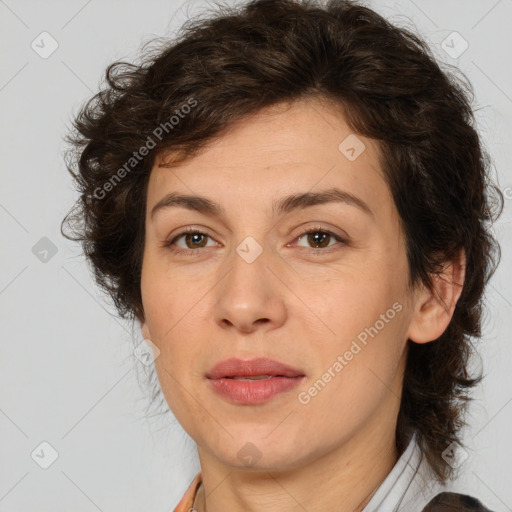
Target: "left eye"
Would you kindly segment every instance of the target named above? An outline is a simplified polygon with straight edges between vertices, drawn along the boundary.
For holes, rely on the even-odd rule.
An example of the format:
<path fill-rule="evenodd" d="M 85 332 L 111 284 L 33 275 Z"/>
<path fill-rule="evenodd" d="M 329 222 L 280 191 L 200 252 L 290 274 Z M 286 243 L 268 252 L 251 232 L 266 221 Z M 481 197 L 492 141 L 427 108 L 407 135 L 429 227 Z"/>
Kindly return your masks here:
<path fill-rule="evenodd" d="M 328 231 L 318 229 L 314 229 L 306 232 L 297 238 L 300 241 L 304 239 L 306 243 L 311 244 L 316 247 L 309 247 L 315 249 L 320 249 L 331 246 L 336 244 L 329 244 L 330 240 L 331 241 L 345 242 L 341 238 L 332 233 Z"/>

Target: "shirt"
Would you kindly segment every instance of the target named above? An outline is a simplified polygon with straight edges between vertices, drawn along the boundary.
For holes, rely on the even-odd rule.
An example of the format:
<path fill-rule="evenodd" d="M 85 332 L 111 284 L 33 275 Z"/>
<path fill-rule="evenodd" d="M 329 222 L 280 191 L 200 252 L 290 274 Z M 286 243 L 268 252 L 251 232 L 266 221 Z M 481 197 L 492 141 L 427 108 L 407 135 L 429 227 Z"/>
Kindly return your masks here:
<path fill-rule="evenodd" d="M 448 492 L 446 485 L 442 484 L 431 478 L 429 466 L 419 447 L 414 433 L 407 447 L 395 465 L 364 508 L 362 512 L 487 512 L 492 512 L 487 509 L 477 500 L 468 495 Z M 192 507 L 198 490 L 202 482 L 202 472 L 199 472 L 189 486 L 183 497 L 173 512 L 189 512 Z"/>

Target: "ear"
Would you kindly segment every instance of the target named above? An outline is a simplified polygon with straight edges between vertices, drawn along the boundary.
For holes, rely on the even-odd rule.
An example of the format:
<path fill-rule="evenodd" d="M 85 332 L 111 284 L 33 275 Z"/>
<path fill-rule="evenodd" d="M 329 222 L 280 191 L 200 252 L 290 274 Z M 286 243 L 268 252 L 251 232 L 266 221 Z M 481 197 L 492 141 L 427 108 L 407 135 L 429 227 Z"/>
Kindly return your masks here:
<path fill-rule="evenodd" d="M 456 304 L 461 294 L 465 278 L 466 260 L 464 251 L 461 249 L 457 258 L 452 261 L 445 262 L 442 272 L 433 276 L 433 290 L 427 289 L 424 285 L 417 291 L 412 318 L 409 327 L 408 338 L 412 341 L 418 343 L 425 343 L 435 340 L 441 336 L 450 323 Z"/>

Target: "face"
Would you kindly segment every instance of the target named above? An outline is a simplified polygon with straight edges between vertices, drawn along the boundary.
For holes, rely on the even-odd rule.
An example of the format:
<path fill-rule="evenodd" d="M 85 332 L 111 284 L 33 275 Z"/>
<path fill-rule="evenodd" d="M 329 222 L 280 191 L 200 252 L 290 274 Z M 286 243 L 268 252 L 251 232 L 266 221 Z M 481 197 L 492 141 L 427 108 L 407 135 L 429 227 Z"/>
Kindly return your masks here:
<path fill-rule="evenodd" d="M 408 336 L 414 310 L 403 234 L 389 188 L 383 179 L 375 141 L 352 134 L 339 108 L 315 101 L 270 108 L 242 121 L 198 155 L 176 167 L 159 167 L 166 155 L 159 155 L 150 176 L 147 196 L 146 233 L 141 284 L 145 320 L 141 332 L 161 350 L 154 364 L 168 405 L 184 429 L 196 441 L 200 455 L 232 467 L 247 466 L 247 454 L 256 468 L 291 469 L 360 440 L 395 432 Z M 295 369 L 296 377 L 271 377 L 268 382 L 210 378 L 213 366 L 232 357 L 244 361 L 267 357 Z M 178 195 L 199 197 L 205 201 L 176 199 Z"/>

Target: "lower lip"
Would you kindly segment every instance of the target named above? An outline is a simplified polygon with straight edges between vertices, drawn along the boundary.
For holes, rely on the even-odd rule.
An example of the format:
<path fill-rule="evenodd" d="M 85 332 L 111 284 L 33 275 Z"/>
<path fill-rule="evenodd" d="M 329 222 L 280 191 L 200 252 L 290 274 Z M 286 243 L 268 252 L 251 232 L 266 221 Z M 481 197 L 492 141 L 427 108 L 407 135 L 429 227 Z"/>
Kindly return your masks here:
<path fill-rule="evenodd" d="M 250 405 L 263 403 L 267 401 L 277 394 L 288 391 L 299 385 L 303 380 L 305 376 L 297 377 L 285 377 L 278 376 L 263 380 L 245 381 L 237 380 L 229 378 L 208 379 L 215 392 L 227 399 L 238 404 L 246 404 Z"/>

